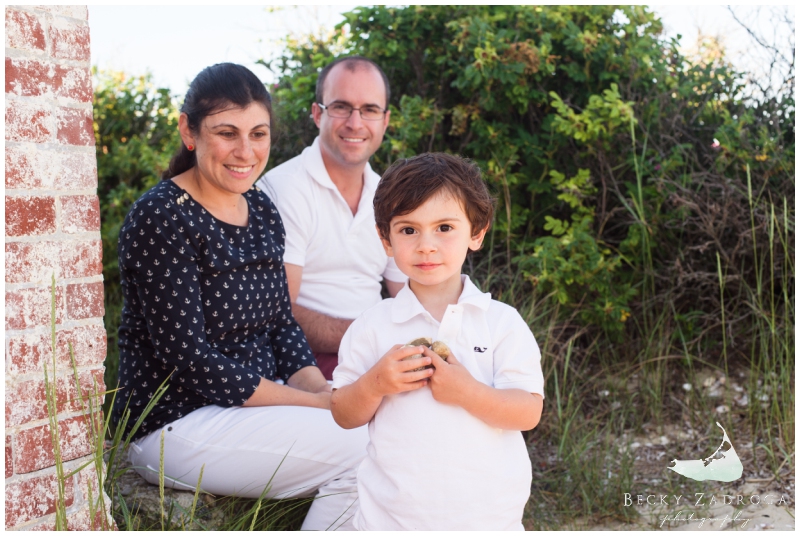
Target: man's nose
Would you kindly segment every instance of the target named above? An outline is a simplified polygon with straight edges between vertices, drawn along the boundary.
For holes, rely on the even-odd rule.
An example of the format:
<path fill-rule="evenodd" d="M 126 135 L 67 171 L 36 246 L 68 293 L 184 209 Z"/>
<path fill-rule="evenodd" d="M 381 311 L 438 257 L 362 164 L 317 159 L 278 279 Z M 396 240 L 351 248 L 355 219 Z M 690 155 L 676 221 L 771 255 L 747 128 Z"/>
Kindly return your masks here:
<path fill-rule="evenodd" d="M 360 111 L 356 109 L 353 109 L 349 117 L 346 122 L 347 126 L 353 129 L 357 129 L 363 125 L 363 120 Z"/>

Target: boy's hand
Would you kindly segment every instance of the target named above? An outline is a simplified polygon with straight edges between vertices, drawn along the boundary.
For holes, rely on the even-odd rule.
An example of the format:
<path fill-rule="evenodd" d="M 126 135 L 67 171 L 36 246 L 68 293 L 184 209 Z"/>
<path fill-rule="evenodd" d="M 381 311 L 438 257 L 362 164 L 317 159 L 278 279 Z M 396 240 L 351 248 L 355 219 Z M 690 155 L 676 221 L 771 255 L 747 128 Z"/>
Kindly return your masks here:
<path fill-rule="evenodd" d="M 471 390 L 476 382 L 468 370 L 451 354 L 446 362 L 432 350 L 425 348 L 424 355 L 430 357 L 435 370 L 429 382 L 435 400 L 444 403 L 464 406 L 464 397 L 469 397 Z"/>
<path fill-rule="evenodd" d="M 425 347 L 420 346 L 408 347 L 398 344 L 390 349 L 368 372 L 363 378 L 368 381 L 369 389 L 374 396 L 382 397 L 387 395 L 414 390 L 424 387 L 433 373 L 432 369 L 409 372 L 416 368 L 423 367 L 431 363 L 431 358 L 427 356 L 403 361 L 404 358 L 417 354 L 423 353 L 423 349 L 431 352 Z"/>

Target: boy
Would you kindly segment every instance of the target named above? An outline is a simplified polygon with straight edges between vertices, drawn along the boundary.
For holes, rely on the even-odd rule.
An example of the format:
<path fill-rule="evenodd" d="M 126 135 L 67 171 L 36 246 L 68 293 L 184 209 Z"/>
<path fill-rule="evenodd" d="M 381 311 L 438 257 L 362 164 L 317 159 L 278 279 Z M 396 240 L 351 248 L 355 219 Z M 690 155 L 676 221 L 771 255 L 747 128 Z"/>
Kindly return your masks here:
<path fill-rule="evenodd" d="M 344 429 L 369 424 L 370 443 L 358 474 L 359 507 L 354 522 L 358 530 L 522 530 L 521 518 L 531 489 L 531 465 L 521 431 L 537 426 L 542 411 L 543 383 L 538 345 L 517 311 L 479 291 L 461 269 L 468 251 L 479 249 L 492 219 L 493 203 L 476 165 L 453 155 L 434 153 L 396 162 L 383 176 L 374 196 L 376 227 L 387 253 L 410 280 L 394 299 L 386 299 L 357 318 L 347 331 L 340 346 L 338 367 L 334 370 L 331 410 L 335 419 Z M 446 362 L 425 346 L 402 347 L 402 343 L 423 337 L 445 342 L 452 352 Z M 422 352 L 422 357 L 404 359 Z"/>

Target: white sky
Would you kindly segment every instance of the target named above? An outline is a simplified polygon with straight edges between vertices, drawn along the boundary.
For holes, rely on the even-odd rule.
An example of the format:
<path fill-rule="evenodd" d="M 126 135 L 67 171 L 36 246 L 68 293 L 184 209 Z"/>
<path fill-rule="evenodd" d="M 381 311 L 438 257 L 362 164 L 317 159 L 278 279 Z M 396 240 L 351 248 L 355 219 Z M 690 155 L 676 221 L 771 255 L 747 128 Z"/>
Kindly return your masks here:
<path fill-rule="evenodd" d="M 225 61 L 244 64 L 266 82 L 274 80 L 267 68 L 254 64 L 257 59 L 277 57 L 281 49 L 281 40 L 284 36 L 324 32 L 342 20 L 341 13 L 351 10 L 357 4 L 333 6 L 169 6 L 88 6 L 91 37 L 92 65 L 139 75 L 149 70 L 157 84 L 169 86 L 175 94 L 183 94 L 191 79 L 206 66 Z M 698 32 L 721 37 L 729 52 L 729 59 L 742 70 L 751 70 L 760 67 L 749 52 L 753 49 L 746 33 L 733 19 L 725 7 L 712 5 L 674 6 L 652 6 L 661 16 L 668 35 L 683 34 L 683 47 L 691 47 L 695 42 Z M 747 20 L 759 22 L 764 31 L 771 29 L 767 8 L 759 9 L 754 6 L 737 6 L 736 10 Z"/>

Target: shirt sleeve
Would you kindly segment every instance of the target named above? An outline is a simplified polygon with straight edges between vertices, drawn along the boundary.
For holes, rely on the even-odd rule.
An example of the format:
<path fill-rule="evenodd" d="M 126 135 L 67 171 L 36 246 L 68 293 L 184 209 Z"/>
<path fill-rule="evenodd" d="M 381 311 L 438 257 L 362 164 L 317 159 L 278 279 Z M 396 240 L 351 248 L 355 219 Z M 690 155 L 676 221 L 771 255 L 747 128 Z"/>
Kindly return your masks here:
<path fill-rule="evenodd" d="M 338 365 L 333 372 L 333 381 L 332 388 L 337 389 L 353 383 L 371 368 L 380 357 L 377 353 L 377 346 L 373 330 L 368 326 L 367 317 L 369 310 L 355 320 L 348 328 L 340 344 L 338 358 Z"/>
<path fill-rule="evenodd" d="M 168 209 L 151 205 L 139 218 L 131 233 L 136 233 L 124 262 L 136 280 L 137 293 L 156 359 L 174 371 L 172 381 L 222 406 L 241 406 L 254 392 L 260 381 L 260 374 L 214 349 L 206 340 L 205 323 L 201 294 L 199 267 L 181 220 L 172 218 Z"/>
<path fill-rule="evenodd" d="M 282 174 L 269 174 L 258 181 L 258 185 L 270 198 L 278 210 L 285 230 L 285 241 L 284 262 L 292 265 L 304 266 L 312 229 L 314 224 L 315 212 L 312 208 L 313 201 L 309 192 L 301 192 L 294 188 L 289 188 L 287 182 L 293 178 Z"/>
<path fill-rule="evenodd" d="M 508 389 L 515 388 L 539 394 L 544 398 L 544 381 L 541 366 L 541 357 L 539 347 L 529 327 L 516 310 L 503 304 L 496 304 L 502 306 L 502 311 L 494 311 L 490 308 L 488 313 L 490 320 L 494 324 L 493 330 L 494 347 L 493 351 L 494 361 L 494 387 L 501 389 Z M 492 307 L 497 306 L 493 302 Z"/>

